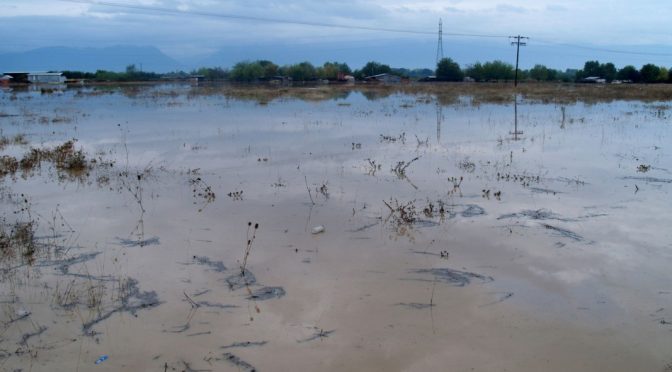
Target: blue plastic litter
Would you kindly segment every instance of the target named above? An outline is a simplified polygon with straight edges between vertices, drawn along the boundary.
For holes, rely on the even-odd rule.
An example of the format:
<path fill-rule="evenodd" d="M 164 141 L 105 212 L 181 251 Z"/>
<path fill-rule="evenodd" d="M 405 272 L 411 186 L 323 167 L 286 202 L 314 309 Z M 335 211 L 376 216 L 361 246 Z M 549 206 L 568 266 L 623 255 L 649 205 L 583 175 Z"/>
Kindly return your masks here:
<path fill-rule="evenodd" d="M 99 357 L 95 362 L 96 366 L 97 365 L 103 362 L 108 359 L 108 355 L 103 355 Z"/>

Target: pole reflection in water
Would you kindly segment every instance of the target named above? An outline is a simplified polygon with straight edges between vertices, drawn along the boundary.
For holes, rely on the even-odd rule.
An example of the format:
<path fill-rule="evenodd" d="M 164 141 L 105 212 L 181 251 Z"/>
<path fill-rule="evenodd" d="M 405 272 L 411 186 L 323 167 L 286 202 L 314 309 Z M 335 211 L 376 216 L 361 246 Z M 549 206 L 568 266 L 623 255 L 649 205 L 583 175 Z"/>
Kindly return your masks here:
<path fill-rule="evenodd" d="M 518 122 L 517 105 L 518 95 L 516 95 L 514 99 L 514 131 L 509 133 L 513 135 L 513 140 L 516 141 L 520 139 L 519 135 L 523 135 L 523 131 L 519 131 L 518 128 Z"/>
<path fill-rule="evenodd" d="M 441 134 L 441 128 L 443 117 L 442 110 L 442 106 L 438 99 L 437 98 L 436 105 L 436 122 L 437 122 L 436 126 L 436 130 L 437 134 L 436 133 L 437 140 L 437 144 L 440 144 Z"/>

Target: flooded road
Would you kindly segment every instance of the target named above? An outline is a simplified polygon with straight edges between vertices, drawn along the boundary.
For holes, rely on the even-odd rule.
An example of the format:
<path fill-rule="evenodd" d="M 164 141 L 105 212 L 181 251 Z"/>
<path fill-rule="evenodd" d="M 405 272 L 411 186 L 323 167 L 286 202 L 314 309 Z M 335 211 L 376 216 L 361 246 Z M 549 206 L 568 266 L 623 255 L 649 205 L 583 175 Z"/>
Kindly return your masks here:
<path fill-rule="evenodd" d="M 270 371 L 274 370 L 471 371 L 672 371 L 672 196 L 672 106 L 669 102 L 616 100 L 547 103 L 521 95 L 508 99 L 410 92 L 299 88 L 303 94 L 263 95 L 253 89 L 235 94 L 186 85 L 79 88 L 50 92 L 0 92 L 2 235 L 0 241 L 0 366 L 2 370 Z"/>

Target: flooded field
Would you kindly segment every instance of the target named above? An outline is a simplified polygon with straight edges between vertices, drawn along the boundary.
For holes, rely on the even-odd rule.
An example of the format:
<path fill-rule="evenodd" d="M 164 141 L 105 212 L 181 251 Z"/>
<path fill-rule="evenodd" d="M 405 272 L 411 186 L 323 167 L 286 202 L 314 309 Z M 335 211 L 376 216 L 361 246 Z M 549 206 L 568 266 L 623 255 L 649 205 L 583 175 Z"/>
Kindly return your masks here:
<path fill-rule="evenodd" d="M 131 86 L 83 87 L 43 92 L 5 91 L 0 94 L 0 369 L 10 371 L 359 371 L 672 371 L 672 102 L 659 99 L 601 98 L 569 94 L 561 99 L 524 94 L 431 88 L 410 90 L 349 88 L 235 89 L 181 85 Z"/>

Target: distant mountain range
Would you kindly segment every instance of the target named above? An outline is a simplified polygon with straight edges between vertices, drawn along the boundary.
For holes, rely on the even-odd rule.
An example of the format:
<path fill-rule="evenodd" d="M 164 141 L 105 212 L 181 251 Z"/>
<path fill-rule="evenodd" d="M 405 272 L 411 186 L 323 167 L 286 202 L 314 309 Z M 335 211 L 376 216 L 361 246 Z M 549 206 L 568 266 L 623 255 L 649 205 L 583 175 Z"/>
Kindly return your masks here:
<path fill-rule="evenodd" d="M 74 70 L 92 72 L 99 70 L 124 71 L 128 65 L 135 64 L 138 69 L 155 72 L 166 72 L 185 69 L 180 63 L 161 52 L 158 48 L 150 46 L 112 46 L 103 48 L 46 47 L 17 53 L 0 54 L 0 72 L 19 71 L 53 71 Z"/>

